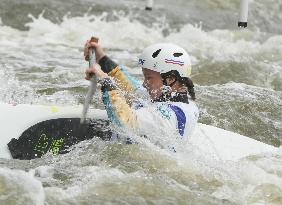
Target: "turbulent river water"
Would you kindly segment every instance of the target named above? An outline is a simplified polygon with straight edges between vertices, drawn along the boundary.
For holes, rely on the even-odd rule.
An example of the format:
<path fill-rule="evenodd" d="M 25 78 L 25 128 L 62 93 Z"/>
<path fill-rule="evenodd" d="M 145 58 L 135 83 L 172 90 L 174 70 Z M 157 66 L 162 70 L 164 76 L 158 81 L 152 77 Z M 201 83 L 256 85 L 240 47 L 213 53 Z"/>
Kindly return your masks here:
<path fill-rule="evenodd" d="M 84 42 L 92 35 L 98 36 L 108 55 L 120 64 L 125 65 L 131 74 L 142 80 L 142 73 L 137 67 L 137 57 L 145 46 L 158 42 L 170 42 L 178 44 L 185 48 L 192 57 L 193 70 L 192 78 L 196 86 L 197 103 L 200 109 L 200 122 L 212 125 L 245 135 L 280 148 L 282 140 L 282 0 L 250 0 L 249 29 L 238 29 L 237 25 L 240 0 L 190 0 L 159 0 L 155 2 L 153 11 L 144 11 L 146 1 L 136 0 L 75 0 L 64 1 L 48 0 L 0 0 L 0 102 L 11 103 L 20 103 L 74 105 L 83 103 L 88 84 L 84 79 L 84 70 L 87 66 L 82 53 Z M 69 154 L 57 156 L 46 155 L 41 159 L 26 161 L 0 159 L 0 205 L 26 204 L 47 205 L 86 204 L 254 204 L 282 204 L 282 154 L 255 156 L 235 162 L 224 163 L 206 160 L 204 156 L 195 156 L 193 152 L 173 154 L 152 144 L 127 146 L 104 142 L 98 139 L 84 142 Z M 101 102 L 97 96 L 94 105 L 102 108 Z"/>

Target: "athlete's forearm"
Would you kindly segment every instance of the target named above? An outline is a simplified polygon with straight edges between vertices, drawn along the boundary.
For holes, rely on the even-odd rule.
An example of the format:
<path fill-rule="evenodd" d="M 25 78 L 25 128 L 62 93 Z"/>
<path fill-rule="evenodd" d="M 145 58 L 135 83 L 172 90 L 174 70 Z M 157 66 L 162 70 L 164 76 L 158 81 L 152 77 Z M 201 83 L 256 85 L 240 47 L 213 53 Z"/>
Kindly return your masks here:
<path fill-rule="evenodd" d="M 113 122 L 118 125 L 124 126 L 130 129 L 135 129 L 137 125 L 137 120 L 136 115 L 133 109 L 127 104 L 126 100 L 117 88 L 110 79 L 105 79 L 102 86 L 103 98 L 103 102 L 106 108 L 108 115 L 108 116 L 111 120 Z"/>
<path fill-rule="evenodd" d="M 113 70 L 119 65 L 116 63 L 107 56 L 106 55 L 99 60 L 99 64 L 101 67 L 102 71 L 108 74 L 109 73 Z"/>
<path fill-rule="evenodd" d="M 130 96 L 127 98 L 133 98 L 134 96 L 135 91 L 141 86 L 139 82 L 130 75 L 123 67 L 119 67 L 116 63 L 107 56 L 105 56 L 99 61 L 99 65 L 100 65 L 102 70 L 110 76 L 114 78 L 116 82 L 118 87 L 122 90 L 125 91 L 127 96 Z"/>

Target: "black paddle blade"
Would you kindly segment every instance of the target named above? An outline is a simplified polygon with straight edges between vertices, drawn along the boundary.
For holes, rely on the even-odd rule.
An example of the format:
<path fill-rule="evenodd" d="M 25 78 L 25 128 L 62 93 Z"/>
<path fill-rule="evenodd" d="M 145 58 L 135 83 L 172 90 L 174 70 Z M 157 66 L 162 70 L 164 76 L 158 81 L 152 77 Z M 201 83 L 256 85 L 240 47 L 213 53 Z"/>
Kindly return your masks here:
<path fill-rule="evenodd" d="M 8 144 L 9 149 L 11 154 L 14 159 L 28 160 L 40 157 L 50 151 L 53 155 L 62 154 L 69 152 L 71 146 L 78 143 L 82 141 L 91 139 L 95 137 L 98 137 L 104 140 L 110 140 L 112 133 L 109 127 L 109 121 L 100 119 L 92 120 L 86 123 L 82 124 L 80 122 L 80 118 L 61 118 L 57 119 L 54 119 L 41 122 L 29 128 L 17 139 L 12 139 Z"/>

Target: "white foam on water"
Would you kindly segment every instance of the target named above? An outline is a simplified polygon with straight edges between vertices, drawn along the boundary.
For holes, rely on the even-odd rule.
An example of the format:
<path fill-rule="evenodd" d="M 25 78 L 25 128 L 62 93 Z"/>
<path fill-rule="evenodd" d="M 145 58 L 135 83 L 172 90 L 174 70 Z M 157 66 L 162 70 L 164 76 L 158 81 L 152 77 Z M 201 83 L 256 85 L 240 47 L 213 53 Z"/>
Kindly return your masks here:
<path fill-rule="evenodd" d="M 163 148 L 147 139 L 141 138 L 138 145 L 123 145 L 108 143 L 95 139 L 81 143 L 70 153 L 57 156 L 46 156 L 41 159 L 32 162 L 46 164 L 38 167 L 28 173 L 20 171 L 34 180 L 33 175 L 44 185 L 45 203 L 52 204 L 70 204 L 112 202 L 143 204 L 149 200 L 162 201 L 165 205 L 169 202 L 184 204 L 189 198 L 205 204 L 215 203 L 220 204 L 225 200 L 225 204 L 253 204 L 257 203 L 270 204 L 281 197 L 282 183 L 281 175 L 282 171 L 281 162 L 282 152 L 274 154 L 269 153 L 251 157 L 235 162 L 228 161 L 224 163 L 216 158 L 202 154 L 194 147 L 181 141 L 178 146 L 178 152 L 174 153 L 169 149 Z M 14 186 L 22 186 L 22 180 L 17 180 Z M 22 195 L 13 199 L 20 204 Z M 16 174 L 12 170 L 6 169 L 9 175 Z M 173 136 L 161 136 L 166 139 Z M 23 191 L 29 193 L 29 189 Z"/>
<path fill-rule="evenodd" d="M 91 153 L 80 150 L 75 150 L 71 153 L 59 157 L 53 165 L 56 168 L 51 172 L 57 175 L 64 175 L 68 178 L 66 182 L 63 186 L 57 186 L 58 182 L 52 185 L 52 179 L 49 180 L 49 186 L 44 188 L 47 200 L 47 202 L 55 202 L 63 204 L 68 203 L 81 203 L 86 198 L 97 203 L 101 200 L 111 202 L 118 200 L 129 203 L 133 199 L 139 203 L 143 200 L 149 199 L 161 200 L 157 197 L 162 197 L 163 202 L 166 203 L 171 199 L 182 202 L 186 201 L 186 197 L 177 199 L 184 194 L 188 196 L 192 195 L 191 201 L 198 195 L 207 201 L 211 202 L 224 200 L 228 204 L 252 204 L 260 202 L 266 204 L 270 201 L 276 200 L 282 195 L 275 190 L 282 190 L 281 167 L 280 161 L 282 154 L 264 154 L 260 156 L 255 156 L 235 162 L 223 162 L 212 156 L 206 156 L 197 151 L 193 146 L 183 143 L 179 144 L 178 148 L 184 147 L 175 154 L 168 149 L 159 147 L 146 139 L 139 139 L 141 145 L 121 146 L 117 149 L 112 145 L 107 145 L 97 144 L 99 150 L 93 149 Z M 269 198 L 265 198 L 261 195 L 266 190 L 266 194 L 270 194 Z M 80 144 L 81 149 L 87 148 Z M 164 138 L 172 136 L 161 136 Z"/>
<path fill-rule="evenodd" d="M 98 36 L 102 45 L 110 56 L 114 57 L 117 62 L 128 63 L 136 68 L 138 55 L 144 47 L 150 44 L 158 42 L 170 42 L 178 44 L 184 47 L 192 55 L 192 64 L 199 64 L 203 59 L 207 59 L 213 62 L 224 62 L 229 61 L 250 63 L 255 62 L 255 64 L 265 68 L 260 70 L 258 74 L 258 82 L 262 81 L 265 75 L 269 76 L 263 86 L 272 87 L 273 80 L 279 81 L 282 67 L 280 57 L 282 52 L 281 39 L 279 35 L 267 37 L 263 33 L 246 30 L 219 30 L 205 31 L 200 26 L 188 24 L 184 25 L 179 31 L 175 31 L 171 30 L 169 35 L 165 37 L 162 33 L 164 26 L 161 24 L 150 27 L 143 24 L 135 20 L 131 20 L 129 16 L 115 11 L 116 21 L 107 21 L 107 12 L 99 16 L 90 15 L 86 15 L 78 17 L 64 17 L 62 23 L 54 23 L 47 19 L 41 14 L 37 17 L 30 16 L 31 22 L 27 23 L 28 31 L 21 31 L 8 27 L 4 25 L 0 25 L 3 36 L 0 40 L 1 52 L 7 59 L 5 63 L 9 64 L 12 70 L 16 71 L 25 76 L 34 79 L 27 83 L 29 87 L 48 88 L 53 85 L 59 87 L 63 84 L 73 84 L 86 86 L 79 81 L 83 78 L 82 74 L 87 64 L 83 61 L 82 50 L 84 42 L 91 36 Z M 30 68 L 40 68 L 40 72 L 27 73 Z M 256 65 L 252 70 L 256 71 Z M 23 69 L 28 70 L 23 73 Z"/>
<path fill-rule="evenodd" d="M 31 87 L 24 85 L 23 85 L 16 79 L 12 70 L 8 70 L 9 68 L 10 67 L 4 64 L 0 70 L 0 99 L 2 102 L 11 103 L 25 103 L 32 102 L 33 99 L 37 97 L 34 91 Z"/>
<path fill-rule="evenodd" d="M 85 69 L 87 65 L 83 58 L 82 49 L 85 42 L 91 36 L 98 36 L 102 45 L 107 49 L 125 49 L 124 55 L 116 55 L 118 61 L 129 56 L 136 61 L 138 58 L 129 52 L 152 43 L 163 37 L 158 28 L 149 28 L 136 21 L 132 21 L 127 17 L 116 13 L 117 20 L 110 22 L 106 21 L 107 14 L 105 13 L 100 16 L 89 16 L 75 17 L 71 18 L 65 17 L 61 23 L 56 24 L 44 18 L 42 13 L 36 18 L 30 15 L 31 22 L 26 25 L 29 29 L 28 31 L 19 31 L 0 24 L 1 31 L 6 34 L 1 36 L 0 43 L 2 49 L 0 53 L 7 56 L 5 62 L 9 67 L 9 72 L 17 76 L 24 86 L 30 87 L 30 90 L 40 91 L 43 99 L 49 98 L 53 102 L 60 101 L 59 103 L 64 101 L 68 104 L 77 104 L 77 97 L 67 103 L 69 96 L 60 95 L 60 93 L 50 94 L 44 98 L 44 91 L 47 89 L 52 92 L 66 88 L 79 87 L 88 87 L 88 81 L 82 81 Z M 43 103 L 45 102 L 34 95 L 34 102 Z M 7 102 L 7 99 L 2 98 L 2 101 Z M 18 100 L 17 103 L 24 102 Z M 6 91 L 7 95 L 10 92 Z M 151 36 L 149 39 L 148 34 Z M 58 97 L 64 100 L 58 99 Z"/>
<path fill-rule="evenodd" d="M 274 44 L 275 41 L 277 41 L 278 45 L 282 36 L 273 36 L 261 44 L 260 40 L 265 34 L 258 32 L 254 32 L 247 30 L 219 30 L 205 31 L 198 27 L 188 24 L 183 27 L 179 32 L 170 34 L 166 39 L 173 42 L 183 46 L 188 51 L 193 55 L 198 56 L 202 58 L 210 58 L 217 61 L 228 61 L 232 60 L 237 61 L 247 61 L 254 60 L 260 55 L 264 56 L 267 60 L 269 54 L 276 56 L 281 56 L 282 47 Z"/>
<path fill-rule="evenodd" d="M 0 168 L 0 204 L 11 204 L 18 205 L 22 204 L 39 205 L 44 205 L 45 195 L 41 182 L 36 179 L 29 173 L 23 171 L 17 170 L 13 170 L 5 168 Z"/>
<path fill-rule="evenodd" d="M 33 21 L 26 25 L 29 29 L 26 43 L 38 45 L 50 44 L 57 45 L 65 45 L 77 47 L 82 47 L 86 41 L 88 39 L 92 36 L 98 36 L 102 45 L 107 48 L 124 49 L 128 49 L 130 50 L 142 47 L 162 39 L 161 29 L 153 28 L 149 28 L 137 21 L 132 21 L 128 18 L 117 12 L 114 12 L 117 19 L 110 22 L 106 21 L 107 13 L 105 13 L 100 16 L 87 15 L 80 17 L 71 17 L 73 18 L 64 17 L 62 23 L 58 24 L 53 23 L 49 20 L 44 18 L 42 14 L 37 18 L 30 15 Z"/>
<path fill-rule="evenodd" d="M 20 31 L 16 29 L 12 28 L 8 26 L 3 25 L 0 17 L 0 33 L 1 39 L 0 37 L 0 42 L 1 48 L 0 46 L 0 51 L 5 51 L 8 47 L 9 49 L 14 48 L 18 48 L 21 39 L 22 40 L 25 36 L 26 32 Z"/>
<path fill-rule="evenodd" d="M 116 16 L 116 21 L 106 21 L 108 13 L 104 13 L 100 16 L 86 15 L 79 17 L 64 17 L 62 23 L 54 23 L 49 20 L 44 18 L 42 13 L 37 18 L 30 15 L 32 21 L 25 25 L 30 29 L 25 32 L 16 30 L 2 25 L 1 29 L 5 28 L 5 38 L 2 38 L 1 44 L 10 43 L 14 43 L 16 47 L 18 42 L 23 43 L 23 45 L 44 46 L 52 45 L 55 50 L 63 46 L 81 48 L 87 39 L 92 35 L 100 37 L 101 45 L 106 48 L 129 50 L 141 49 L 150 44 L 163 41 L 176 43 L 183 46 L 193 55 L 210 58 L 217 60 L 227 60 L 247 57 L 255 55 L 264 51 L 274 54 L 278 54 L 282 52 L 281 46 L 278 45 L 282 37 L 278 35 L 269 37 L 260 44 L 260 40 L 265 37 L 264 33 L 256 32 L 248 30 L 220 30 L 204 31 L 200 26 L 188 24 L 183 26 L 179 31 L 171 31 L 170 35 L 164 37 L 162 33 L 162 26 L 149 27 L 135 20 L 130 20 L 130 17 L 118 12 L 114 12 Z M 2 41 L 6 38 L 14 41 Z"/>
<path fill-rule="evenodd" d="M 215 183 L 213 188 L 215 188 L 211 195 L 220 200 L 225 200 L 228 202 L 242 204 L 249 204 L 258 203 L 267 204 L 271 201 L 277 201 L 282 196 L 280 192 L 275 190 L 282 190 L 282 180 L 281 176 L 282 170 L 281 163 L 282 155 L 281 151 L 276 153 L 265 153 L 260 155 L 247 157 L 248 158 L 237 161 L 225 161 L 224 163 L 216 156 L 209 156 L 205 155 L 192 146 L 184 143 L 179 146 L 178 145 L 179 151 L 172 156 L 177 162 L 179 166 L 178 168 L 184 170 L 189 168 L 192 173 L 203 176 L 206 183 L 213 182 Z M 265 193 L 269 198 L 262 198 L 261 193 Z M 267 190 L 263 189 L 268 186 L 269 186 Z M 217 181 L 219 184 L 216 185 Z"/>
<path fill-rule="evenodd" d="M 124 180 L 128 179 L 129 175 L 117 169 L 113 168 L 113 169 L 100 166 L 99 167 L 93 166 L 84 166 L 82 167 L 73 167 L 65 173 L 69 177 L 71 176 L 69 184 L 65 188 L 55 187 L 47 187 L 44 189 L 46 194 L 47 202 L 50 203 L 62 202 L 63 204 L 71 202 L 79 204 L 87 198 L 91 198 L 95 201 L 95 196 L 93 199 L 93 195 L 98 197 L 101 188 L 106 189 L 111 189 L 110 185 L 109 187 L 102 185 L 108 183 L 112 184 L 116 183 L 120 183 Z M 106 190 L 102 194 L 107 194 Z"/>
<path fill-rule="evenodd" d="M 40 166 L 38 167 L 34 170 L 33 171 L 34 175 L 41 178 L 49 178 L 53 176 L 54 172 L 54 171 L 53 167 L 47 166 Z"/>
<path fill-rule="evenodd" d="M 282 57 L 281 59 L 282 53 L 282 35 L 278 35 L 280 36 L 272 36 L 266 40 L 263 44 L 263 47 L 261 51 L 264 55 L 269 55 L 269 61 L 272 60 L 276 62 L 276 63 L 273 64 L 276 66 L 280 65 L 280 73 L 282 69 L 281 67 L 282 63 Z"/>

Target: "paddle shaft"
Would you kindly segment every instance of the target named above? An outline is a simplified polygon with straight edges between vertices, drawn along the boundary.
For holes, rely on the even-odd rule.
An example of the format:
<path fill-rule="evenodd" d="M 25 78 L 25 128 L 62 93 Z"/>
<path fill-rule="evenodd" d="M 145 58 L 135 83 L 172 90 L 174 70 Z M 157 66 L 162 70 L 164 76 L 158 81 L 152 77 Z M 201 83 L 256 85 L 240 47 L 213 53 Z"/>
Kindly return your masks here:
<path fill-rule="evenodd" d="M 96 91 L 97 85 L 97 77 L 94 75 L 90 80 L 90 84 L 86 97 L 84 105 L 82 114 L 81 123 L 84 123 L 86 119 L 87 111 L 88 113 L 89 106 L 94 95 Z M 93 67 L 94 66 L 96 62 L 95 53 L 95 48 L 90 48 L 89 51 L 89 68 Z M 92 37 L 91 41 L 93 39 Z"/>

